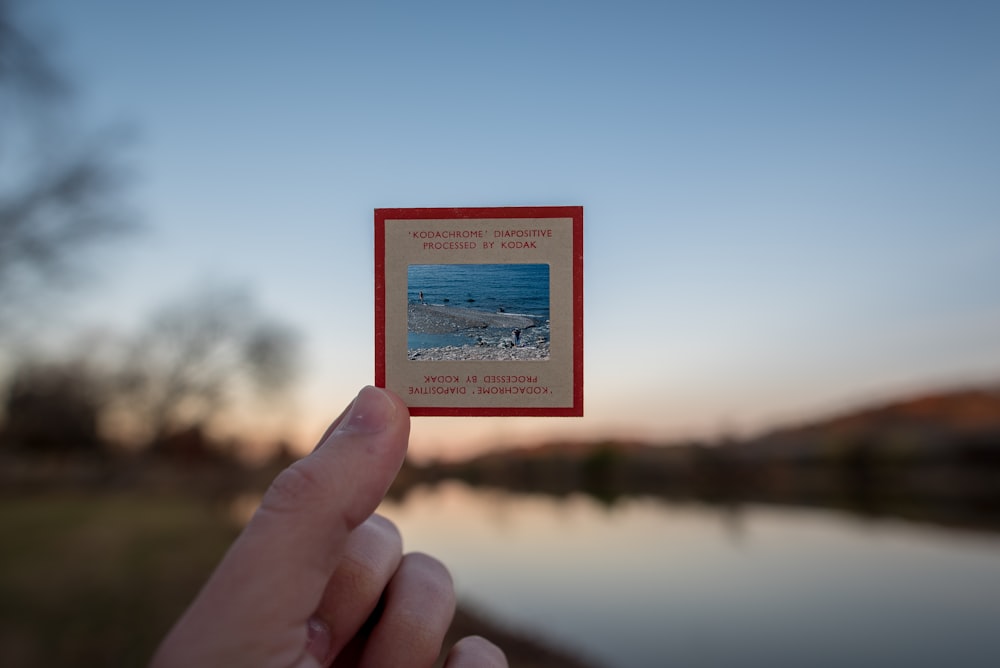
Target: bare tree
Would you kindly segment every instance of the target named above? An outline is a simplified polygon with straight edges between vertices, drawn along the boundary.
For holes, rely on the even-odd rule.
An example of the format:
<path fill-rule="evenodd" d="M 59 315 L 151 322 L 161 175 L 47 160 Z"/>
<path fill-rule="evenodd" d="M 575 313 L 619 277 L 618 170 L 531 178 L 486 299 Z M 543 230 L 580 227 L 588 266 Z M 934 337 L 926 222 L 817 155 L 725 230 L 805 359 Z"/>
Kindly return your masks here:
<path fill-rule="evenodd" d="M 71 285 L 79 278 L 86 250 L 133 227 L 120 199 L 123 172 L 112 163 L 108 134 L 84 141 L 70 122 L 71 88 L 49 60 L 40 44 L 19 27 L 11 2 L 0 0 L 0 333 L 7 328 L 13 306 L 22 307 L 50 287 Z"/>
<path fill-rule="evenodd" d="M 293 330 L 263 315 L 245 290 L 233 288 L 212 288 L 170 304 L 153 315 L 130 349 L 115 389 L 114 410 L 118 423 L 137 440 L 145 442 L 154 449 L 162 448 L 172 435 L 195 428 L 204 429 L 212 426 L 236 398 L 277 397 L 288 388 L 296 369 L 298 339 Z"/>
<path fill-rule="evenodd" d="M 98 454 L 103 446 L 99 433 L 99 416 L 103 394 L 100 380 L 82 360 L 70 360 L 61 362 L 28 360 L 19 366 L 8 385 L 4 405 L 7 418 L 0 429 L 0 445 L 31 454 L 71 453 Z"/>

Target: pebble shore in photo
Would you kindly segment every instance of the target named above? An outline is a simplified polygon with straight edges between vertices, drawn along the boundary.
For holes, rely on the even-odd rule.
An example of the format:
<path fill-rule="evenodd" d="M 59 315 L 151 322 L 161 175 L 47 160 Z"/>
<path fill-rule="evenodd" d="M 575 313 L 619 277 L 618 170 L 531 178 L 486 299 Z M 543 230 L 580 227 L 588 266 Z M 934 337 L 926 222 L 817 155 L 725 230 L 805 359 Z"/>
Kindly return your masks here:
<path fill-rule="evenodd" d="M 484 346 L 451 346 L 413 350 L 408 350 L 408 359 L 419 361 L 500 361 L 547 360 L 549 356 L 549 344 L 545 342 L 536 346 L 512 347 Z"/>
<path fill-rule="evenodd" d="M 537 328 L 540 323 L 533 318 L 523 314 L 492 313 L 482 310 L 452 306 L 411 303 L 408 307 L 408 330 L 413 333 L 430 334 L 448 334 L 458 332 L 468 332 L 470 342 L 466 345 L 451 345 L 412 349 L 408 349 L 408 359 L 422 361 L 462 361 L 467 360 L 482 361 L 545 360 L 549 358 L 549 344 L 546 327 L 540 333 Z M 514 329 L 521 330 L 521 345 L 515 347 L 511 334 Z"/>

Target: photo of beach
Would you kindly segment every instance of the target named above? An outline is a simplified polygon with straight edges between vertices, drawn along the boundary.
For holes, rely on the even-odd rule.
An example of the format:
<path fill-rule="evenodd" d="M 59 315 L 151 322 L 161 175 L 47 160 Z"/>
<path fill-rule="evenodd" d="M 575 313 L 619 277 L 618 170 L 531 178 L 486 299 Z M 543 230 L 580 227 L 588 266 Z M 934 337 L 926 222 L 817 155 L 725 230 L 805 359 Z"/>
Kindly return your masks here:
<path fill-rule="evenodd" d="M 548 264 L 425 264 L 408 266 L 407 289 L 408 359 L 418 361 L 467 361 L 548 360 L 550 344 L 550 269 Z"/>

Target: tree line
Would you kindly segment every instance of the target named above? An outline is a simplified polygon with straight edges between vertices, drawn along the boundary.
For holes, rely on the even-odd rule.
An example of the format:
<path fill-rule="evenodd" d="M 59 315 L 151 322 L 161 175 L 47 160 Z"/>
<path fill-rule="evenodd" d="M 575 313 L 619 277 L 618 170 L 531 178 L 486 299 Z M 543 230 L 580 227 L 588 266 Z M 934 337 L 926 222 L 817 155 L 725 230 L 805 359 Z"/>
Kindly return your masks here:
<path fill-rule="evenodd" d="M 201 447 L 236 399 L 254 395 L 270 399 L 289 388 L 296 368 L 297 335 L 292 329 L 263 312 L 246 289 L 222 285 L 181 297 L 154 310 L 136 331 L 126 334 L 81 335 L 74 349 L 57 353 L 38 351 L 34 343 L 54 300 L 81 286 L 93 267 L 93 252 L 142 229 L 127 203 L 127 170 L 122 166 L 116 130 L 93 131 L 80 127 L 73 115 L 73 87 L 30 31 L 12 3 L 0 0 L 0 415 L 0 448 L 11 453 L 104 453 L 132 449 L 166 453 L 172 448 Z"/>

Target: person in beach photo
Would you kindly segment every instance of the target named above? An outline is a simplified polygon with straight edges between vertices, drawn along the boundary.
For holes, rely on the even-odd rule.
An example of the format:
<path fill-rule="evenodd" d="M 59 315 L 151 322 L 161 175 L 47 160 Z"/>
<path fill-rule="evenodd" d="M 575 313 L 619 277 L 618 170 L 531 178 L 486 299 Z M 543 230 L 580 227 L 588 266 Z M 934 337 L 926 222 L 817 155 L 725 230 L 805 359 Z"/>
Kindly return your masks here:
<path fill-rule="evenodd" d="M 423 291 L 419 291 L 419 300 L 421 304 L 425 304 Z"/>
<path fill-rule="evenodd" d="M 515 328 L 512 333 L 513 335 L 514 347 L 520 347 L 521 337 L 521 331 L 519 328 Z"/>
<path fill-rule="evenodd" d="M 202 666 L 272 666 L 314 668 L 329 666 L 432 666 L 438 658 L 457 603 L 448 568 L 425 553 L 402 553 L 402 538 L 394 524 L 374 512 L 403 463 L 411 428 L 407 406 L 395 395 L 385 389 L 366 387 L 331 425 L 312 453 L 288 467 L 275 478 L 253 517 L 195 599 L 158 648 L 151 668 Z M 506 668 L 507 658 L 497 646 L 479 636 L 468 636 L 458 641 L 447 653 L 443 668 Z"/>

